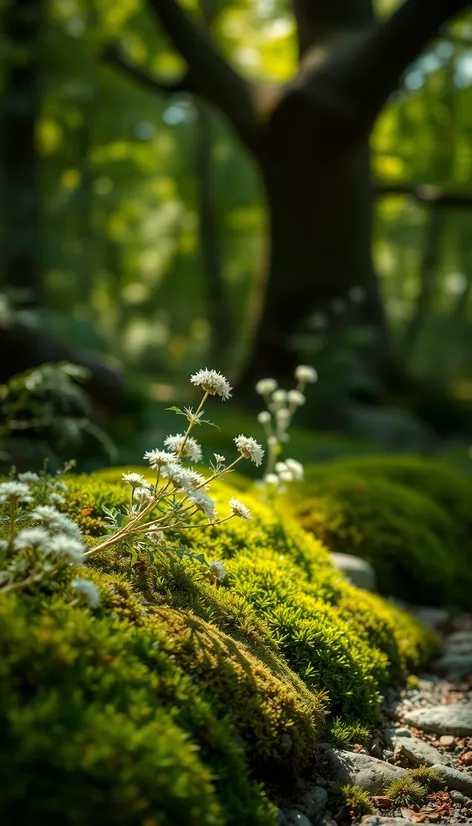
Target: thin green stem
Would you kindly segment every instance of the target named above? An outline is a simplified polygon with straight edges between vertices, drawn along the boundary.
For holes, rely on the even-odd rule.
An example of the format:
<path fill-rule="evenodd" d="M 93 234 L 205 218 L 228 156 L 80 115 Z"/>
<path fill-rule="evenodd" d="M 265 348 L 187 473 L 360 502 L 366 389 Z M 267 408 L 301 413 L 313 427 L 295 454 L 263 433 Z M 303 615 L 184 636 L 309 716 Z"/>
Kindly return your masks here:
<path fill-rule="evenodd" d="M 182 456 L 184 450 L 191 431 L 194 425 L 194 421 L 190 421 L 187 430 L 185 434 L 184 439 L 177 454 L 177 458 L 180 459 Z M 209 391 L 205 391 L 205 392 L 199 405 L 194 416 L 198 418 L 198 415 L 201 411 L 209 395 Z"/>
<path fill-rule="evenodd" d="M 244 457 L 241 454 L 238 458 L 227 467 L 218 472 L 217 472 L 207 479 L 197 487 L 193 491 L 197 491 L 211 482 L 225 474 L 234 468 Z"/>
<path fill-rule="evenodd" d="M 42 572 L 35 575 L 32 575 L 26 579 L 20 582 L 13 583 L 4 587 L 0 589 L 0 595 L 16 590 L 26 587 L 34 582 L 40 581 L 45 575 L 45 572 Z"/>
<path fill-rule="evenodd" d="M 10 515 L 9 538 L 9 550 L 13 549 L 13 545 L 16 534 L 16 520 L 17 502 L 13 497 L 10 501 Z"/>

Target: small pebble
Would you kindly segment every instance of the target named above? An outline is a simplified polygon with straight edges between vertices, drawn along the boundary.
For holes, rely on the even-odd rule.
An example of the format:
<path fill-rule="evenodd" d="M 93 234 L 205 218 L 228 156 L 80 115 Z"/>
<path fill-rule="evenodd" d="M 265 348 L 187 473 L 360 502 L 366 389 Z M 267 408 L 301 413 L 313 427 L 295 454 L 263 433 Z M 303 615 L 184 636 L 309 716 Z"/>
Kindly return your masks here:
<path fill-rule="evenodd" d="M 468 803 L 468 798 L 460 792 L 455 790 L 454 790 L 450 792 L 452 800 L 456 803 L 460 805 L 464 805 Z"/>
<path fill-rule="evenodd" d="M 440 745 L 447 749 L 454 747 L 456 744 L 456 738 L 450 735 L 442 735 L 439 739 L 439 741 Z"/>

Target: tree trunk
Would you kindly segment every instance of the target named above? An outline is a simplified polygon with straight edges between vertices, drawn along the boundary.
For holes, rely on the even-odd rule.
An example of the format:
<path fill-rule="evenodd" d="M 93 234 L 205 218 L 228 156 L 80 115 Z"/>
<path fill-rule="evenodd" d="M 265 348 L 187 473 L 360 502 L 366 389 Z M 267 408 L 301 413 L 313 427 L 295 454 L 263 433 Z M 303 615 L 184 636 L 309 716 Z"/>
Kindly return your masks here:
<path fill-rule="evenodd" d="M 3 25 L 5 36 L 12 50 L 9 69 L 7 74 L 2 115 L 2 158 L 4 195 L 3 204 L 3 232 L 4 280 L 8 286 L 27 290 L 31 304 L 38 304 L 42 290 L 40 252 L 40 214 L 37 159 L 35 140 L 36 125 L 39 113 L 40 95 L 39 50 L 43 0 L 9 0 L 3 16 Z"/>
<path fill-rule="evenodd" d="M 214 194 L 213 164 L 214 166 L 211 114 L 205 101 L 196 100 L 198 116 L 196 127 L 197 136 L 196 159 L 196 168 L 200 238 L 200 251 L 206 294 L 208 320 L 211 333 L 209 350 L 213 363 L 217 363 L 224 369 L 229 348 L 232 342 L 232 322 L 228 304 L 226 298 L 223 277 L 223 266 L 220 247 L 219 232 Z"/>
<path fill-rule="evenodd" d="M 291 376 L 296 363 L 296 352 L 289 342 L 304 320 L 314 312 L 321 312 L 331 316 L 335 299 L 347 300 L 350 288 L 362 288 L 366 300 L 356 308 L 356 321 L 370 325 L 377 330 L 377 339 L 371 353 L 372 368 L 377 372 L 388 354 L 388 344 L 383 310 L 373 266 L 371 251 L 372 201 L 368 148 L 366 144 L 353 147 L 331 146 L 327 134 L 324 141 L 308 136 L 306 127 L 291 133 L 292 147 L 285 140 L 265 154 L 262 164 L 268 199 L 271 246 L 264 304 L 253 346 L 253 355 L 242 380 L 245 390 L 257 379 L 266 375 L 274 375 L 283 380 Z"/>

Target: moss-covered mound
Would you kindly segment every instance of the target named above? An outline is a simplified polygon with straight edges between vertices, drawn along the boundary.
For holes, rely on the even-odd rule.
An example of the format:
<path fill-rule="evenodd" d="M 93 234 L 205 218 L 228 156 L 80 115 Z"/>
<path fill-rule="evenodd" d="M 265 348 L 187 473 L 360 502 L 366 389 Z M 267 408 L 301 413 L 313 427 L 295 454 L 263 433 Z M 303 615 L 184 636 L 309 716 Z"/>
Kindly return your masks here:
<path fill-rule="evenodd" d="M 458 536 L 472 541 L 472 480 L 459 472 L 446 462 L 438 459 L 403 455 L 378 455 L 336 461 L 328 465 L 333 473 L 339 470 L 354 472 L 370 479 L 383 479 L 404 485 L 422 493 L 444 508 L 454 523 L 454 528 Z M 311 466 L 307 471 L 307 482 L 319 476 L 319 466 Z"/>
<path fill-rule="evenodd" d="M 53 589 L 44 585 L 3 597 L 0 602 L 0 709 L 2 793 L 0 797 L 0 822 L 12 822 L 13 817 L 28 826 L 82 825 L 179 826 L 198 824 L 276 824 L 275 810 L 269 802 L 309 767 L 317 739 L 328 736 L 331 723 L 347 731 L 375 719 L 379 702 L 378 692 L 391 680 L 421 666 L 432 651 L 436 641 L 418 623 L 375 596 L 354 590 L 334 569 L 322 543 L 245 495 L 254 515 L 251 523 L 234 519 L 217 527 L 188 533 L 190 544 L 211 559 L 224 559 L 229 573 L 221 586 L 208 577 L 204 566 L 162 554 L 154 564 L 140 552 L 134 565 L 127 544 L 92 555 L 85 574 L 100 587 L 101 604 L 94 610 L 79 602 L 67 582 Z M 129 494 L 116 472 L 88 477 L 70 477 L 64 510 L 79 520 L 92 545 L 103 530 L 103 505 L 119 507 Z M 232 490 L 222 484 L 216 494 L 222 513 Z"/>
<path fill-rule="evenodd" d="M 364 459 L 341 461 L 309 468 L 304 486 L 293 490 L 288 497 L 288 508 L 301 524 L 333 550 L 360 555 L 375 567 L 381 592 L 399 597 L 414 603 L 447 604 L 471 607 L 472 569 L 470 565 L 470 552 L 472 537 L 471 483 L 444 463 L 433 460 L 404 457 L 372 457 Z"/>

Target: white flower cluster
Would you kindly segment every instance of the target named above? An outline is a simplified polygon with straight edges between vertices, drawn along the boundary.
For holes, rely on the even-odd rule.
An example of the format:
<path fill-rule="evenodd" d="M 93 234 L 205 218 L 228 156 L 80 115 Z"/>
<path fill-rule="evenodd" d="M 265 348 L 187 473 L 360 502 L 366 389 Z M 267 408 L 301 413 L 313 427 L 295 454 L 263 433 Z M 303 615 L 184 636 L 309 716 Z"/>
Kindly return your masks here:
<path fill-rule="evenodd" d="M 263 425 L 266 435 L 268 450 L 268 459 L 263 481 L 273 489 L 281 490 L 281 485 L 301 480 L 303 476 L 303 466 L 295 460 L 289 458 L 284 462 L 276 461 L 283 448 L 283 444 L 290 440 L 288 431 L 295 413 L 297 409 L 305 404 L 306 400 L 304 391 L 306 386 L 316 382 L 318 378 L 316 370 L 312 367 L 307 365 L 299 365 L 295 371 L 296 387 L 287 391 L 278 387 L 277 382 L 271 378 L 262 379 L 255 385 L 256 393 L 263 397 L 267 408 L 259 413 L 257 418 L 259 423 Z"/>
<path fill-rule="evenodd" d="M 0 560 L 2 567 L 0 574 L 0 594 L 52 578 L 62 570 L 81 564 L 84 560 L 86 550 L 76 523 L 54 506 L 66 501 L 57 491 L 65 492 L 67 488 L 63 482 L 46 477 L 41 478 L 34 472 L 26 472 L 19 475 L 18 479 L 0 483 L 0 507 L 7 508 L 6 519 L 10 539 L 0 541 Z M 99 594 L 96 585 L 84 579 L 76 579 L 72 584 L 78 595 L 85 599 L 92 608 L 98 606 Z M 28 521 L 30 526 L 18 527 Z M 40 499 L 47 500 L 49 504 L 42 504 Z"/>
<path fill-rule="evenodd" d="M 222 374 L 215 370 L 209 370 L 205 368 L 192 375 L 190 379 L 191 383 L 201 388 L 205 394 L 212 395 L 216 395 L 221 396 L 222 400 L 226 400 L 230 398 L 232 389 L 228 381 Z"/>
<path fill-rule="evenodd" d="M 210 462 L 210 475 L 206 476 L 197 469 L 184 464 L 186 459 L 196 463 L 202 463 L 203 455 L 201 446 L 191 434 L 192 428 L 205 423 L 203 406 L 209 396 L 219 396 L 223 401 L 231 397 L 231 386 L 225 377 L 217 371 L 204 369 L 191 376 L 190 380 L 193 385 L 201 389 L 203 396 L 196 410 L 190 407 L 170 409 L 187 419 L 186 432 L 165 436 L 163 447 L 144 452 L 144 456 L 155 475 L 154 482 L 148 481 L 143 474 L 134 472 L 125 473 L 121 479 L 130 486 L 130 504 L 125 515 L 107 511 L 111 535 L 86 553 L 96 553 L 127 537 L 137 537 L 148 542 L 147 553 L 152 556 L 154 550 L 169 553 L 175 552 L 179 558 L 190 555 L 202 562 L 201 555 L 187 551 L 181 541 L 187 529 L 211 528 L 235 517 L 247 521 L 251 519 L 250 511 L 244 504 L 233 498 L 229 501 L 229 515 L 220 518 L 214 500 L 208 491 L 213 481 L 232 471 L 239 461 L 246 458 L 259 466 L 264 456 L 264 449 L 255 439 L 241 434 L 234 439 L 239 457 L 228 465 L 224 456 L 214 453 L 214 461 Z M 207 564 L 209 573 L 220 582 L 226 575 L 226 569 L 222 562 L 216 560 Z M 201 514 L 206 522 L 195 522 L 193 518 L 197 514 Z"/>

